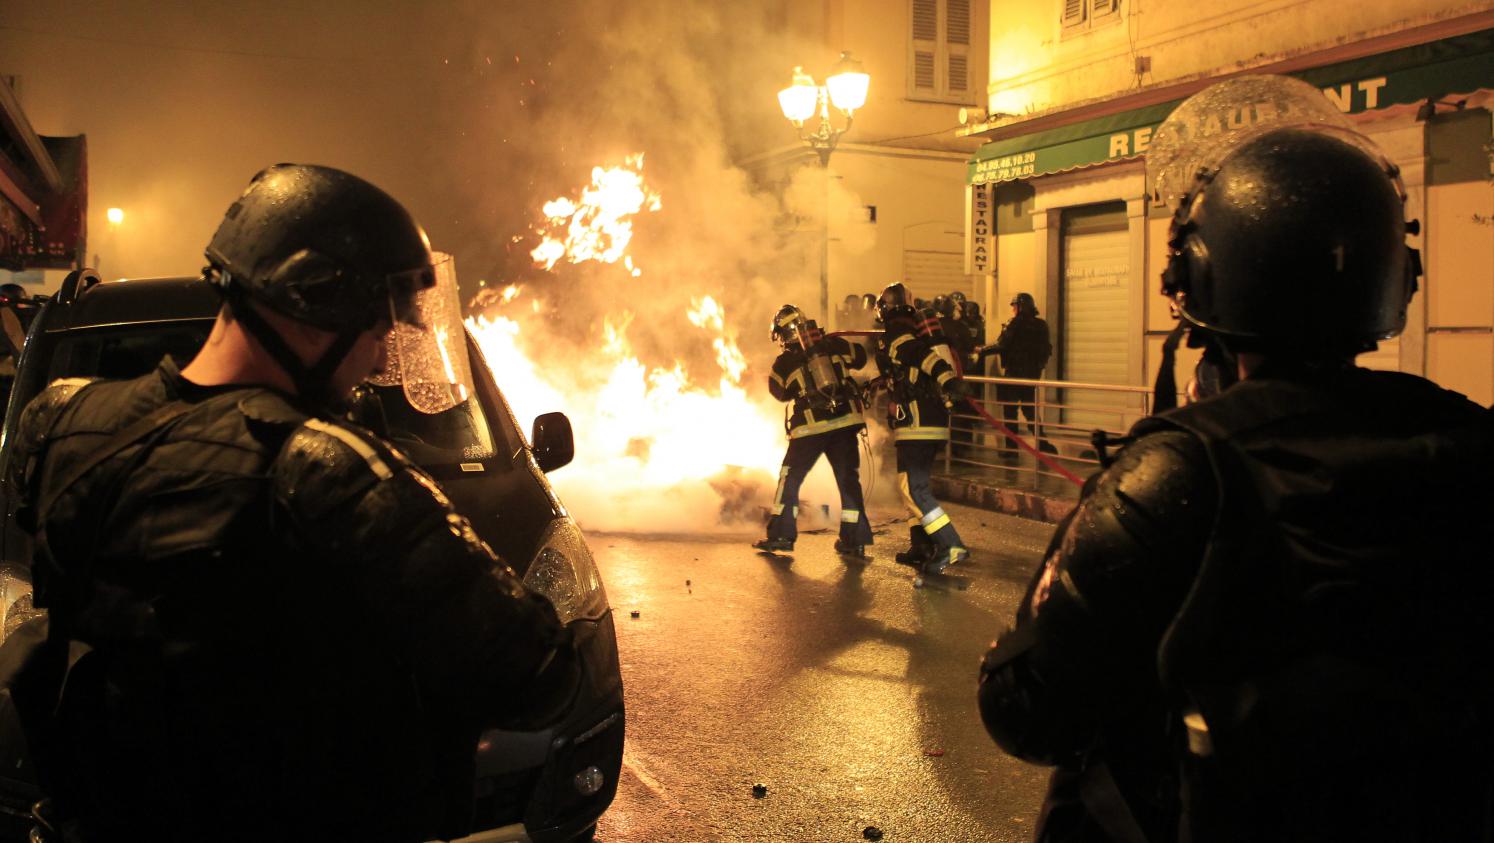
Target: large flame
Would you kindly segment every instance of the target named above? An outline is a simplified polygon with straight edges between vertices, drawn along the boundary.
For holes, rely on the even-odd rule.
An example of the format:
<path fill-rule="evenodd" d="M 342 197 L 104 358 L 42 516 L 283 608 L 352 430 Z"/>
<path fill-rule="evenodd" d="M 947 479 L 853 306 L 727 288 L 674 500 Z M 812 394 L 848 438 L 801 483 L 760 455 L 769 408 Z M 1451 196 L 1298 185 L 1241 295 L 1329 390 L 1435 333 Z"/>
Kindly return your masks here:
<path fill-rule="evenodd" d="M 642 177 L 643 153 L 628 156 L 623 166 L 593 168 L 590 185 L 582 190 L 578 200 L 560 196 L 544 204 L 545 227 L 540 231 L 542 242 L 530 253 L 536 264 L 548 270 L 563 258 L 574 264 L 589 260 L 615 264 L 620 258 L 633 276 L 642 275 L 625 253 L 633 235 L 631 218 L 643 210 L 658 211 L 661 207 L 661 197 L 647 187 Z"/>
<path fill-rule="evenodd" d="M 627 337 L 634 314 L 624 310 L 605 315 L 595 345 L 583 355 L 554 353 L 558 344 L 539 298 L 511 284 L 484 301 L 490 308 L 466 321 L 522 425 L 543 412 L 561 410 L 571 418 L 576 436 L 576 460 L 551 478 L 558 491 L 585 526 L 596 529 L 692 532 L 717 528 L 727 516 L 752 519 L 769 501 L 785 443 L 781 408 L 755 383 L 750 393 L 743 383 L 749 368 L 725 309 L 717 298 L 698 294 L 680 302 L 680 358 L 661 364 L 644 362 Z M 563 197 L 545 203 L 541 245 L 531 253 L 537 267 L 551 269 L 559 261 L 619 264 L 632 277 L 642 273 L 627 253 L 634 214 L 660 209 L 660 198 L 642 180 L 642 155 L 635 155 L 623 167 L 593 168 L 591 184 L 574 199 Z M 684 359 L 708 366 L 715 364 L 710 374 L 692 374 Z M 655 299 L 670 291 L 654 290 Z"/>

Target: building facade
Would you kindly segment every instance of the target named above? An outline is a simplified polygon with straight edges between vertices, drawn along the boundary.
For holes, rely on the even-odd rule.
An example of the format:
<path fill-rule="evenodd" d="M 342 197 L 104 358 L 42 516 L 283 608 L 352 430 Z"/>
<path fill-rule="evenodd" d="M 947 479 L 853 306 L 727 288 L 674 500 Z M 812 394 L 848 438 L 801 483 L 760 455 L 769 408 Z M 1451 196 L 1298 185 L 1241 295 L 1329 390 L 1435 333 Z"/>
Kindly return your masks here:
<path fill-rule="evenodd" d="M 1146 153 L 1154 130 L 1181 101 L 1217 80 L 1242 73 L 1281 73 L 1308 81 L 1380 145 L 1400 170 L 1408 195 L 1408 217 L 1421 221 L 1421 233 L 1409 241 L 1421 250 L 1426 271 L 1404 335 L 1359 358 L 1362 365 L 1424 375 L 1485 405 L 1494 402 L 1494 189 L 1491 185 L 1491 92 L 1494 88 L 1494 5 L 1411 0 L 1358 3 L 1351 9 L 1330 0 L 1221 1 L 1206 8 L 1176 0 L 992 0 L 986 116 L 960 134 L 983 139 L 968 164 L 966 248 L 996 302 L 1023 291 L 1033 293 L 1055 330 L 1055 353 L 1049 377 L 1089 383 L 1145 385 L 1155 377 L 1162 340 L 1175 324 L 1160 289 L 1170 208 L 1146 195 Z M 1195 358 L 1179 354 L 1178 383 L 1185 383 Z"/>
<path fill-rule="evenodd" d="M 965 266 L 963 192 L 970 157 L 981 141 L 954 134 L 962 113 L 983 104 L 991 23 L 988 0 L 831 0 L 818 4 L 784 3 L 784 27 L 800 39 L 805 70 L 822 83 L 842 50 L 861 60 L 871 79 L 867 104 L 855 114 L 852 126 L 825 162 L 784 123 L 782 145 L 740 161 L 757 179 L 792 194 L 789 204 L 801 210 L 792 224 L 804 244 L 809 278 L 785 294 L 834 327 L 846 327 L 837 310 L 847 296 L 876 293 L 891 282 L 903 280 L 922 298 L 958 290 L 983 300 L 985 280 Z M 822 291 L 813 277 L 822 265 L 827 284 Z"/>

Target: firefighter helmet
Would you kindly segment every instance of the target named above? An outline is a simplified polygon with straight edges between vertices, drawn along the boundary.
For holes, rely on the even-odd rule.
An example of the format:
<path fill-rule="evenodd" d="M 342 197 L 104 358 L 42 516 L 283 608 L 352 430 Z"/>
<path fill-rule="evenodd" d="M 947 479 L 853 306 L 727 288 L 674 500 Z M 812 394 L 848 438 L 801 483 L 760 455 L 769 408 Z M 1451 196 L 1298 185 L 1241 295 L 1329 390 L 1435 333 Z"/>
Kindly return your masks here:
<path fill-rule="evenodd" d="M 807 321 L 800 309 L 791 304 L 785 304 L 778 311 L 774 318 L 770 338 L 780 344 L 785 346 L 796 340 L 798 334 Z"/>
<path fill-rule="evenodd" d="M 906 286 L 900 282 L 894 282 L 885 288 L 878 300 L 877 307 L 880 318 L 884 324 L 888 324 L 890 320 L 897 319 L 916 320 L 917 313 L 913 303 L 913 299 Z"/>

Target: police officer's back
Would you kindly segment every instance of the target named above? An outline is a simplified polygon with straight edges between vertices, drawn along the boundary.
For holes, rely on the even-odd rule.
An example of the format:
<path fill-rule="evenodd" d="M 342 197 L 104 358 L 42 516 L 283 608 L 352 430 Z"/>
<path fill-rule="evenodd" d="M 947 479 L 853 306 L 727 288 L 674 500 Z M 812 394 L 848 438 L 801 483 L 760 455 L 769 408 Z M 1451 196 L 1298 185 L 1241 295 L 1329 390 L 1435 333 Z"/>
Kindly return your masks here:
<path fill-rule="evenodd" d="M 1173 222 L 1173 254 L 1164 286 L 1195 331 L 1205 331 L 1238 365 L 1245 379 L 1219 396 L 1141 423 L 1113 466 L 1090 482 L 1076 512 L 1060 528 L 1010 630 L 987 655 L 979 697 L 987 728 L 1002 747 L 1026 759 L 1057 765 L 1038 839 L 1447 841 L 1488 839 L 1494 767 L 1491 712 L 1490 546 L 1494 431 L 1487 411 L 1416 376 L 1356 369 L 1352 357 L 1402 329 L 1416 274 L 1394 172 L 1368 143 L 1348 132 L 1287 126 L 1237 140 L 1192 184 Z"/>
<path fill-rule="evenodd" d="M 181 372 L 171 360 L 133 382 L 56 383 L 28 407 L 19 433 L 18 482 L 27 495 L 22 514 L 37 537 L 36 597 L 50 614 L 49 645 L 17 685 L 18 701 L 37 765 L 67 840 L 419 840 L 464 834 L 470 819 L 474 750 L 480 729 L 542 713 L 574 686 L 575 657 L 549 603 L 527 591 L 472 531 L 431 479 L 379 438 L 335 419 L 337 401 L 379 365 L 391 320 L 413 320 L 415 294 L 435 279 L 423 234 L 398 202 L 367 182 L 330 168 L 282 165 L 263 171 L 230 209 L 208 249 L 207 279 L 223 290 L 226 304 L 203 351 Z"/>

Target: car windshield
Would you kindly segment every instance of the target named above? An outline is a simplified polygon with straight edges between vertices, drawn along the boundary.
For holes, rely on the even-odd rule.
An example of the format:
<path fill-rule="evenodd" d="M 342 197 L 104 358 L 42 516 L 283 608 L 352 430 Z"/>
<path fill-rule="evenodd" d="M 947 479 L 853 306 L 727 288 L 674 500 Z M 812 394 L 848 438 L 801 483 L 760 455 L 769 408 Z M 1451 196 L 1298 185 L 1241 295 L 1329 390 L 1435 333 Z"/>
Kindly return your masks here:
<path fill-rule="evenodd" d="M 486 379 L 479 379 L 478 394 L 451 408 L 436 414 L 423 413 L 410 406 L 400 387 L 366 386 L 351 407 L 350 419 L 380 433 L 421 466 L 439 466 L 482 461 L 510 451 L 509 433 L 502 424 L 507 412 L 500 395 L 488 387 Z M 68 331 L 59 341 L 48 368 L 47 382 L 63 377 L 134 378 L 152 371 L 167 354 L 182 365 L 191 359 L 206 340 L 212 321 L 184 322 Z M 497 426 L 489 423 L 490 417 L 498 420 Z"/>

